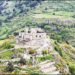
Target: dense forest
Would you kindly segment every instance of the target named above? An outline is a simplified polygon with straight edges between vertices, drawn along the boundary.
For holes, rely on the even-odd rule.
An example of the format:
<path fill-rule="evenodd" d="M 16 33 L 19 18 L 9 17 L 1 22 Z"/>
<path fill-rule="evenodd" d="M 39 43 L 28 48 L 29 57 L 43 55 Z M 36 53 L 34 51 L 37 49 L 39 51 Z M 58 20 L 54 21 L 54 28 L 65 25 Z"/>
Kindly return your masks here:
<path fill-rule="evenodd" d="M 51 38 L 57 40 L 59 42 L 63 42 L 61 41 L 66 42 L 72 44 L 74 46 L 75 46 L 74 41 L 75 43 L 75 28 L 74 30 L 75 26 L 75 9 L 74 11 L 75 7 L 75 1 L 43 1 L 39 0 L 31 1 L 33 0 L 29 1 L 28 0 L 22 1 L 12 1 L 8 0 L 10 1 L 6 0 L 8 1 L 0 1 L 0 40 L 2 40 L 6 38 L 8 38 L 8 36 L 13 34 L 16 35 L 19 31 L 23 31 L 25 26 L 32 27 L 40 27 L 44 29 L 48 34 Z"/>

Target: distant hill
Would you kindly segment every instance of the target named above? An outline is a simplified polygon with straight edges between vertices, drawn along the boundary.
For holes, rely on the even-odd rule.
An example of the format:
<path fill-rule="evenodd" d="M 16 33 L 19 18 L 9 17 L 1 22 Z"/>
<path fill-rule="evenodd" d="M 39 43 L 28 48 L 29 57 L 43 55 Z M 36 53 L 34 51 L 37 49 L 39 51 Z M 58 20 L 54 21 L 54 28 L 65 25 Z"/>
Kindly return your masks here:
<path fill-rule="evenodd" d="M 44 29 L 48 34 L 51 38 L 58 40 L 59 42 L 63 42 L 61 41 L 65 42 L 65 41 L 73 45 L 74 46 L 75 46 L 74 42 L 75 42 L 75 16 L 74 12 L 75 14 L 75 1 L 43 1 L 39 0 L 33 1 L 29 1 L 25 0 L 27 1 L 0 1 L 0 39 L 4 39 L 8 37 L 8 35 L 12 35 L 10 34 L 24 30 L 25 25 L 26 26 L 31 27 L 40 27 Z"/>

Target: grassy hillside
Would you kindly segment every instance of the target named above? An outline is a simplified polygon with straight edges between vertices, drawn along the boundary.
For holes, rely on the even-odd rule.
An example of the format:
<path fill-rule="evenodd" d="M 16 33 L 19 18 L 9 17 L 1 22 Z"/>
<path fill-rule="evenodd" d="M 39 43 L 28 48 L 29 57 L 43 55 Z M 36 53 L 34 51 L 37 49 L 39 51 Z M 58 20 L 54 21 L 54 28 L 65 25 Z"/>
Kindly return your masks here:
<path fill-rule="evenodd" d="M 1 35 L 0 39 L 4 39 L 8 37 L 8 35 L 13 34 L 11 33 L 18 32 L 24 30 L 25 25 L 26 26 L 31 27 L 40 27 L 44 29 L 48 34 L 51 38 L 58 40 L 59 42 L 66 41 L 74 46 L 75 46 L 74 41 L 75 43 L 75 38 L 74 33 L 75 35 L 75 28 L 74 30 L 75 26 L 75 9 L 74 11 L 75 7 L 75 1 L 30 1 L 32 2 L 28 1 L 20 1 L 22 2 L 18 1 L 16 2 L 12 1 L 8 2 L 10 1 L 4 2 L 3 0 L 2 3 L 0 5 L 1 6 L 0 9 L 1 9 L 0 14 L 0 37 Z"/>
<path fill-rule="evenodd" d="M 56 41 L 54 45 L 55 47 L 55 51 L 56 49 L 57 53 L 58 51 L 61 56 L 64 61 L 65 59 L 65 63 L 66 62 L 68 66 L 70 71 L 72 74 L 73 75 L 75 74 L 75 64 L 74 66 L 75 62 L 75 48 L 70 45 L 71 44 L 64 43 L 60 44 L 57 42 Z"/>
<path fill-rule="evenodd" d="M 50 43 L 54 49 L 54 50 L 49 52 L 50 55 L 49 56 L 41 57 L 37 57 L 38 61 L 41 62 L 47 60 L 52 60 L 57 62 L 56 66 L 60 69 L 63 70 L 64 70 L 66 66 L 64 65 L 67 64 L 69 69 L 72 74 L 73 75 L 75 75 L 75 49 L 72 45 L 65 43 L 58 43 L 56 40 L 50 39 Z M 11 40 L 9 39 L 1 41 L 0 42 L 0 59 L 9 59 L 18 58 L 21 56 L 17 56 L 21 53 L 23 54 L 25 50 L 25 48 L 20 48 L 16 49 L 12 48 L 14 49 L 11 48 L 15 46 L 12 45 L 16 43 L 15 42 L 14 39 Z M 1 65 L 4 64 L 0 62 L 0 68 L 1 70 L 3 66 L 7 66 L 5 65 Z M 40 70 L 35 71 L 38 73 L 40 73 L 38 71 Z M 17 63 L 18 65 L 18 62 L 14 62 Z M 32 51 L 31 49 L 30 51 Z M 32 71 L 31 69 L 30 71 Z"/>

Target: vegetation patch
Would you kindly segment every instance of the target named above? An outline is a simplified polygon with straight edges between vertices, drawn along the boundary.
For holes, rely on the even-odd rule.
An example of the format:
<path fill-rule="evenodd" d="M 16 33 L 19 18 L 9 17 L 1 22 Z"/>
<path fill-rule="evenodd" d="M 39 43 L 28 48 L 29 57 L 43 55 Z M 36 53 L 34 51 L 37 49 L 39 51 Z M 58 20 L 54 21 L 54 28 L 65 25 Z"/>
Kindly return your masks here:
<path fill-rule="evenodd" d="M 75 75 L 75 64 L 69 64 L 69 69 L 72 74 L 73 75 Z"/>
<path fill-rule="evenodd" d="M 38 57 L 37 58 L 39 62 L 41 62 L 46 60 L 50 60 L 54 57 L 51 55 L 50 56 Z"/>
<path fill-rule="evenodd" d="M 55 50 L 58 51 L 61 56 L 63 56 L 62 50 L 58 43 L 56 41 L 55 43 Z"/>
<path fill-rule="evenodd" d="M 37 50 L 29 50 L 29 54 L 34 54 L 36 51 Z"/>
<path fill-rule="evenodd" d="M 0 47 L 1 48 L 7 49 L 14 48 L 13 44 L 12 46 L 9 40 L 7 40 L 3 42 Z"/>
<path fill-rule="evenodd" d="M 6 50 L 8 51 L 3 52 L 0 54 L 2 59 L 11 59 L 13 52 L 10 50 Z"/>
<path fill-rule="evenodd" d="M 46 50 L 42 50 L 42 54 L 44 55 L 48 53 L 48 51 Z"/>

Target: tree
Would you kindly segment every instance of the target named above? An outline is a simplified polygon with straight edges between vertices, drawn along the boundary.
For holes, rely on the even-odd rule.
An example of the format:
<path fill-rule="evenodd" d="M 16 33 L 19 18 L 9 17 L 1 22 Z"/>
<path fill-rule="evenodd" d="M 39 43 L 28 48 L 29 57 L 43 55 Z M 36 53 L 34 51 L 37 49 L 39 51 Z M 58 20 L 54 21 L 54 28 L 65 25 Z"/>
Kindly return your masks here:
<path fill-rule="evenodd" d="M 42 54 L 45 55 L 43 54 L 47 54 L 47 50 L 42 50 Z"/>
<path fill-rule="evenodd" d="M 74 18 L 75 18 L 75 15 L 71 16 Z"/>
<path fill-rule="evenodd" d="M 9 39 L 14 39 L 14 36 L 13 35 L 9 35 Z"/>
<path fill-rule="evenodd" d="M 6 71 L 12 72 L 14 69 L 14 67 L 12 63 L 10 62 L 8 62 L 8 64 L 6 68 Z"/>
<path fill-rule="evenodd" d="M 19 32 L 14 32 L 14 36 L 15 36 L 19 35 Z"/>
<path fill-rule="evenodd" d="M 21 58 L 19 62 L 20 63 L 24 65 L 26 64 L 26 60 L 23 58 Z"/>
<path fill-rule="evenodd" d="M 44 9 L 47 10 L 47 8 Z"/>
<path fill-rule="evenodd" d="M 29 50 L 29 54 L 34 54 L 35 52 L 35 50 Z"/>
<path fill-rule="evenodd" d="M 52 14 L 55 15 L 55 13 Z"/>
<path fill-rule="evenodd" d="M 0 20 L 0 27 L 2 24 L 2 20 Z"/>

